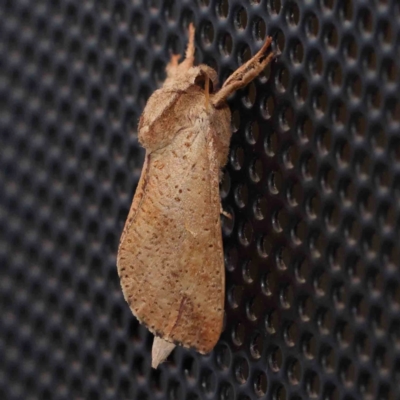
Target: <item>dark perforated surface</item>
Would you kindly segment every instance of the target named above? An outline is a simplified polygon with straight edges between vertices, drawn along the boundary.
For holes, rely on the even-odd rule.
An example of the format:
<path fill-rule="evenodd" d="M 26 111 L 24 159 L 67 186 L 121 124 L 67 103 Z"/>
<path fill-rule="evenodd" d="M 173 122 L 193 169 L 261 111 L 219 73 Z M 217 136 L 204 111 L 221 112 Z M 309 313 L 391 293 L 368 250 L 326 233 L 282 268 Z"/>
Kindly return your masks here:
<path fill-rule="evenodd" d="M 400 4 L 395 0 L 227 1 L 123 1 L 1 0 L 0 7 L 0 399 L 256 399 L 400 399 L 400 269 L 399 244 L 400 218 Z M 259 48 L 266 33 L 273 35 L 283 54 L 257 81 L 231 99 L 234 132 L 221 192 L 224 208 L 235 217 L 223 222 L 227 285 L 225 330 L 215 350 L 207 357 L 179 348 L 157 372 L 150 369 L 151 335 L 135 321 L 122 297 L 115 265 L 118 241 L 139 176 L 143 155 L 137 141 L 136 123 L 147 98 L 165 77 L 164 68 L 171 51 L 184 51 L 186 26 L 190 20 L 196 22 L 197 59 L 217 68 L 222 79 Z"/>

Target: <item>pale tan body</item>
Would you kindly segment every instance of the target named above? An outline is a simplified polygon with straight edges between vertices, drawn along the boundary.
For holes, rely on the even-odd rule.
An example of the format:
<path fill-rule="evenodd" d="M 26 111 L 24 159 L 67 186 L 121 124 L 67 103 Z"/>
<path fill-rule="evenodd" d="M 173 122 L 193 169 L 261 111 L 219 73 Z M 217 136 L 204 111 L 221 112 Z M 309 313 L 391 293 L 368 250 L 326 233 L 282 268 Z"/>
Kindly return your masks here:
<path fill-rule="evenodd" d="M 121 239 L 118 255 L 118 270 L 124 295 L 133 313 L 154 334 L 163 340 L 155 340 L 153 347 L 153 367 L 157 366 L 173 349 L 175 343 L 194 348 L 201 353 L 207 353 L 213 349 L 222 331 L 225 289 L 224 266 L 220 217 L 219 176 L 228 156 L 230 137 L 230 112 L 225 103 L 225 98 L 239 87 L 243 86 L 260 73 L 273 55 L 262 60 L 261 52 L 229 78 L 230 83 L 214 95 L 208 92 L 208 78 L 216 85 L 216 72 L 206 66 L 193 67 L 194 41 L 194 29 L 191 27 L 191 35 L 185 61 L 178 65 L 174 58 L 168 68 L 168 77 L 163 87 L 152 95 L 147 104 L 139 124 L 139 139 L 147 151 L 141 177 Z"/>

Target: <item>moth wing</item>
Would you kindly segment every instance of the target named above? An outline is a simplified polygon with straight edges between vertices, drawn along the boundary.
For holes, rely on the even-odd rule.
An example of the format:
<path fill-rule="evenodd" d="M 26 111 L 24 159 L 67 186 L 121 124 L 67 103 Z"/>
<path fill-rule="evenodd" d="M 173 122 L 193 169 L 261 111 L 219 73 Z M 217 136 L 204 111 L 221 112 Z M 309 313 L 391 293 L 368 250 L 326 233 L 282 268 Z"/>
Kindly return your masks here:
<path fill-rule="evenodd" d="M 179 133 L 170 145 L 147 156 L 147 167 L 143 171 L 140 201 L 135 199 L 120 245 L 118 257 L 118 270 L 124 295 L 134 315 L 155 334 L 169 341 L 192 347 L 203 353 L 211 351 L 219 338 L 222 329 L 225 289 L 224 263 L 220 221 L 219 166 L 212 137 L 216 134 L 210 128 L 205 132 L 191 127 Z M 174 149 L 182 150 L 178 155 Z"/>
<path fill-rule="evenodd" d="M 148 167 L 149 167 L 148 159 L 147 155 L 146 155 L 142 169 L 141 175 L 135 193 L 126 221 L 124 227 L 120 240 L 120 243 L 123 243 L 126 234 L 137 212 L 145 192 L 146 179 Z"/>

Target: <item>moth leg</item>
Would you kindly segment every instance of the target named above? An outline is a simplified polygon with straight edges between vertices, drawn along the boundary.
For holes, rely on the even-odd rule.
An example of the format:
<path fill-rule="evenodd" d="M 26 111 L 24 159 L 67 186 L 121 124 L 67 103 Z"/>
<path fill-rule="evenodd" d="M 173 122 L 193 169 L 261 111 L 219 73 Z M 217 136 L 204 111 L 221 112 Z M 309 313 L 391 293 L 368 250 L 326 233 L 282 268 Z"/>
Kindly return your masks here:
<path fill-rule="evenodd" d="M 205 107 L 208 112 L 210 96 L 209 90 L 210 84 L 210 80 L 208 76 L 209 75 L 206 75 L 205 80 Z"/>
<path fill-rule="evenodd" d="M 265 54 L 272 42 L 272 37 L 268 37 L 260 50 L 248 61 L 240 67 L 227 79 L 222 87 L 215 95 L 212 100 L 215 107 L 221 106 L 229 96 L 237 90 L 245 86 L 258 76 L 270 61 L 275 57 L 274 51 L 267 55 Z"/>
<path fill-rule="evenodd" d="M 220 214 L 224 215 L 226 218 L 231 219 L 232 219 L 232 215 L 229 213 L 223 210 L 222 205 L 220 205 Z"/>

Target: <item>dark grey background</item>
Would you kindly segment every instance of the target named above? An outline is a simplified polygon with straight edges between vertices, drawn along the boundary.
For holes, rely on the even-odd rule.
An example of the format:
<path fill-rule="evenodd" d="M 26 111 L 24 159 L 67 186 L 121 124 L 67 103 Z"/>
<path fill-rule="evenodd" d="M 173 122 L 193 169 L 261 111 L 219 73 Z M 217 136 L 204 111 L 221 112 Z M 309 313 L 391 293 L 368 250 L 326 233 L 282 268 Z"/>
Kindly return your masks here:
<path fill-rule="evenodd" d="M 34 0 L 0 0 L 0 399 L 257 399 L 400 399 L 400 262 L 399 258 L 400 204 L 400 6 L 397 0 L 215 1 Z M 179 348 L 157 372 L 150 369 L 151 335 L 137 323 L 123 299 L 115 266 L 118 241 L 139 176 L 143 158 L 135 127 L 147 98 L 163 82 L 165 66 L 172 52 L 184 52 L 188 21 L 195 22 L 197 59 L 216 68 L 222 81 L 261 46 L 266 34 L 273 35 L 282 54 L 256 81 L 229 100 L 233 115 L 231 152 L 221 189 L 224 208 L 234 216 L 233 221 L 223 220 L 226 267 L 226 325 L 220 340 L 212 354 L 204 356 Z"/>

